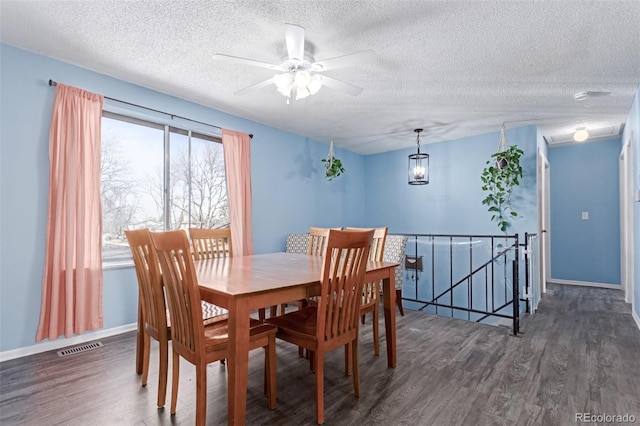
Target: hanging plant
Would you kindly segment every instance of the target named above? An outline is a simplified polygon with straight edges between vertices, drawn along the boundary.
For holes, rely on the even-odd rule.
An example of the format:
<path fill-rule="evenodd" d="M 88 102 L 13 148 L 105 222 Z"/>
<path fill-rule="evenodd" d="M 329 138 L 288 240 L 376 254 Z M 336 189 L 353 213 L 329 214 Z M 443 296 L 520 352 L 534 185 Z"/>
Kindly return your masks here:
<path fill-rule="evenodd" d="M 335 157 L 333 149 L 333 140 L 330 144 L 330 149 L 327 157 L 320 160 L 324 163 L 325 169 L 325 176 L 329 182 L 344 173 L 346 171 L 342 165 L 341 160 Z"/>
<path fill-rule="evenodd" d="M 519 186 L 523 174 L 523 170 L 520 164 L 520 160 L 524 152 L 517 145 L 511 146 L 507 146 L 503 123 L 500 143 L 498 151 L 491 156 L 491 159 L 486 162 L 486 166 L 482 172 L 481 179 L 483 183 L 482 190 L 488 192 L 487 196 L 483 199 L 482 204 L 488 206 L 488 211 L 492 214 L 491 221 L 497 221 L 499 229 L 505 233 L 510 224 L 510 220 L 517 217 L 518 213 L 512 209 L 511 198 L 515 187 Z"/>

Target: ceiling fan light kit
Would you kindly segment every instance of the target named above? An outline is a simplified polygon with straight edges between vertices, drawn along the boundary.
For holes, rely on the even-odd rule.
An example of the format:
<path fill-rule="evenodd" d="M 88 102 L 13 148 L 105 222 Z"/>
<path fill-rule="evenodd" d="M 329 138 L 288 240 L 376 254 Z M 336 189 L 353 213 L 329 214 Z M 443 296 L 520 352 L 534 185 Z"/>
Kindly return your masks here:
<path fill-rule="evenodd" d="M 296 100 L 297 100 L 316 94 L 322 86 L 322 77 L 319 75 L 312 75 L 307 71 L 298 71 L 274 75 L 273 80 L 279 93 L 290 99 L 293 94 Z"/>

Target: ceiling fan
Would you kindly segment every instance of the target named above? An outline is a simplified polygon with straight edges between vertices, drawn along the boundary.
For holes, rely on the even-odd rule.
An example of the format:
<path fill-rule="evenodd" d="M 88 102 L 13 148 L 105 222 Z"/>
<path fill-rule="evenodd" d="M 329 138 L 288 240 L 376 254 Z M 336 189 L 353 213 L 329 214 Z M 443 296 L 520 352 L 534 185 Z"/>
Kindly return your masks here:
<path fill-rule="evenodd" d="M 305 52 L 305 30 L 302 26 L 286 23 L 285 28 L 285 39 L 288 56 L 278 65 L 255 60 L 217 53 L 213 55 L 214 59 L 224 60 L 234 63 L 255 66 L 268 69 L 279 73 L 268 79 L 234 92 L 235 95 L 245 95 L 270 85 L 274 84 L 279 92 L 287 98 L 287 104 L 292 97 L 296 100 L 315 94 L 324 86 L 356 96 L 362 92 L 364 88 L 320 74 L 330 70 L 352 66 L 376 63 L 378 58 L 373 50 L 367 50 L 316 62 L 312 56 Z"/>

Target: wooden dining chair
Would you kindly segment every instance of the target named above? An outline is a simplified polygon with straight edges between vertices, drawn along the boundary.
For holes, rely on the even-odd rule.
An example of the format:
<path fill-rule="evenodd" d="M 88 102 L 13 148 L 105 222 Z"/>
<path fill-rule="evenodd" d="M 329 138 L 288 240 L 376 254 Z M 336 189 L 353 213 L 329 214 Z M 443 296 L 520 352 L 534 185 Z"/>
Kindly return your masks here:
<path fill-rule="evenodd" d="M 310 227 L 308 247 L 307 248 L 307 255 L 323 255 L 327 240 L 330 228 Z M 339 228 L 332 228 L 335 229 L 341 229 Z"/>
<path fill-rule="evenodd" d="M 207 380 L 207 364 L 227 358 L 229 354 L 228 321 L 224 320 L 205 325 L 201 320 L 200 294 L 193 259 L 185 230 L 177 230 L 153 234 L 152 239 L 158 254 L 165 283 L 165 290 L 172 322 L 172 380 L 171 415 L 176 413 L 179 378 L 180 356 L 196 367 L 196 425 L 206 424 Z M 256 320 L 251 320 L 250 325 L 249 349 L 265 348 L 265 379 L 264 390 L 268 400 L 268 408 L 275 409 L 276 403 L 276 366 L 275 343 L 276 327 Z"/>
<path fill-rule="evenodd" d="M 189 233 L 195 260 L 204 259 L 226 257 L 233 257 L 233 250 L 231 238 L 231 228 L 208 229 L 190 228 Z"/>
<path fill-rule="evenodd" d="M 231 237 L 231 228 L 206 229 L 190 228 L 189 233 L 194 257 L 196 260 L 205 259 L 227 257 L 233 257 L 233 251 Z M 261 321 L 265 319 L 266 313 L 266 309 L 262 308 L 257 312 Z M 271 315 L 274 316 L 278 307 L 271 306 Z"/>
<path fill-rule="evenodd" d="M 317 303 L 293 312 L 267 319 L 268 323 L 278 327 L 277 337 L 310 351 L 313 355 L 313 362 L 315 374 L 316 415 L 318 424 L 324 424 L 324 354 L 344 346 L 347 360 L 351 362 L 355 396 L 359 397 L 360 390 L 358 356 L 359 309 L 362 301 L 362 290 L 373 230 L 367 231 L 330 230 L 327 238 L 321 275 L 321 288 Z M 348 376 L 350 369 L 345 367 L 345 372 Z"/>
<path fill-rule="evenodd" d="M 159 342 L 159 365 L 157 405 L 162 408 L 165 404 L 166 398 L 168 363 L 168 342 L 171 338 L 171 328 L 166 305 L 161 271 L 157 254 L 152 242 L 150 229 L 124 231 L 131 250 L 136 272 L 139 290 L 139 301 L 142 313 L 143 341 L 142 386 L 146 386 L 148 377 L 150 350 L 150 337 Z M 223 319 L 227 313 L 227 310 L 205 302 L 201 302 L 202 320 L 209 322 Z"/>
<path fill-rule="evenodd" d="M 323 255 L 324 250 L 328 236 L 329 229 L 342 229 L 340 228 L 332 228 L 310 227 L 310 231 L 308 235 L 306 253 L 309 255 L 314 255 L 319 256 Z M 294 304 L 299 308 L 306 306 L 308 302 L 307 300 L 300 300 L 288 303 Z M 277 306 L 271 306 L 270 311 L 270 316 L 272 317 L 277 315 Z M 281 314 L 285 314 L 286 310 L 287 304 L 281 304 Z M 264 315 L 261 313 L 260 319 L 264 320 Z M 302 348 L 299 353 L 302 355 Z"/>
<path fill-rule="evenodd" d="M 379 317 L 380 282 L 365 283 L 363 287 L 363 299 L 360 309 L 362 324 L 365 322 L 365 314 L 372 312 L 373 341 L 374 345 L 374 355 L 379 356 L 380 352 Z M 388 227 L 375 228 L 372 240 L 370 254 L 370 260 L 382 261 L 387 233 Z M 348 228 L 348 230 L 367 230 L 364 228 Z"/>

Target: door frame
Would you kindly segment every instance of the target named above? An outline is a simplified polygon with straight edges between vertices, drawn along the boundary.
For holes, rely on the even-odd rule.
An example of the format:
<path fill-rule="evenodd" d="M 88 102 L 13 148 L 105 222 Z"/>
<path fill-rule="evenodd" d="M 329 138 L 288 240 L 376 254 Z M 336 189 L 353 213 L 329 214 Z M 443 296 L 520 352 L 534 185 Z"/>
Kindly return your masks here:
<path fill-rule="evenodd" d="M 550 196 L 550 165 L 541 148 L 538 148 L 537 174 L 538 188 L 538 230 L 540 238 L 540 278 L 541 294 L 546 293 L 546 285 L 550 278 L 551 263 L 550 260 Z"/>
<path fill-rule="evenodd" d="M 620 183 L 619 187 L 620 195 L 620 216 L 621 272 L 621 287 L 624 293 L 625 303 L 634 303 L 633 291 L 634 267 L 634 252 L 633 235 L 634 231 L 633 216 L 633 161 L 632 134 L 623 144 L 619 159 L 619 171 Z"/>

